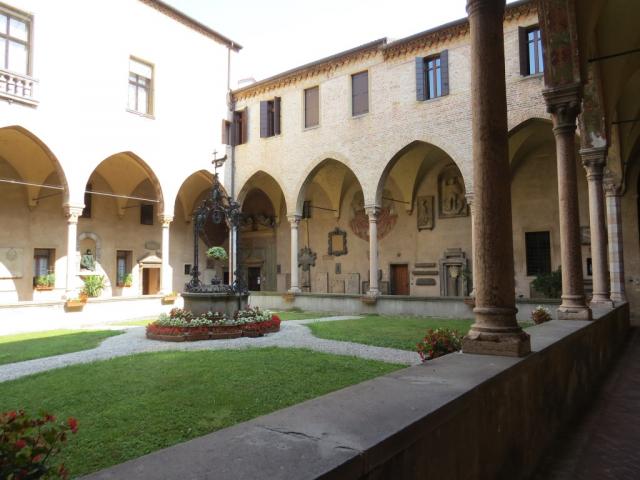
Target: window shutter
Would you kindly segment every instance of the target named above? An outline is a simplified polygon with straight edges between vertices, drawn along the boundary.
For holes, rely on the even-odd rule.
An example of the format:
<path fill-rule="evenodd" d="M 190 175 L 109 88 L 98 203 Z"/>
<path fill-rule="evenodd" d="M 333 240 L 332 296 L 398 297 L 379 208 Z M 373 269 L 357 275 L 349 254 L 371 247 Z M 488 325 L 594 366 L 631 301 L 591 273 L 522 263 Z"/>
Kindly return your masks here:
<path fill-rule="evenodd" d="M 281 132 L 281 97 L 274 97 L 274 117 L 273 121 L 274 129 L 273 135 L 279 135 Z"/>
<path fill-rule="evenodd" d="M 449 77 L 448 54 L 448 50 L 443 50 L 440 54 L 441 78 L 441 95 L 444 96 L 449 94 Z"/>
<path fill-rule="evenodd" d="M 423 101 L 426 99 L 425 94 L 425 62 L 423 57 L 416 57 L 415 61 L 416 73 L 416 99 L 419 101 Z"/>
<path fill-rule="evenodd" d="M 260 101 L 260 137 L 265 138 L 269 136 L 268 127 L 268 101 Z"/>
<path fill-rule="evenodd" d="M 242 135 L 241 136 L 241 143 L 247 143 L 248 139 L 248 107 L 246 107 L 242 110 L 241 117 L 241 122 L 242 126 L 241 131 Z"/>
<path fill-rule="evenodd" d="M 229 141 L 229 123 L 227 120 L 223 119 L 222 120 L 221 139 L 221 143 L 227 146 L 230 142 Z"/>
<path fill-rule="evenodd" d="M 523 27 L 518 27 L 519 42 L 519 46 L 520 74 L 523 76 L 528 76 L 529 74 L 528 42 L 527 28 Z"/>

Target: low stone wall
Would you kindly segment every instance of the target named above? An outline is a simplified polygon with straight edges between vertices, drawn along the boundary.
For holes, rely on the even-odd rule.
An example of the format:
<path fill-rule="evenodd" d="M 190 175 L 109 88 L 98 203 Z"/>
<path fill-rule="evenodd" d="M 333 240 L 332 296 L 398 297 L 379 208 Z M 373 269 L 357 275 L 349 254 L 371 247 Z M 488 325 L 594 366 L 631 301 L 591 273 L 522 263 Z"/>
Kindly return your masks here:
<path fill-rule="evenodd" d="M 162 480 L 191 478 L 288 480 L 293 479 L 496 479 L 515 480 L 528 478 L 558 433 L 589 400 L 624 340 L 628 330 L 629 312 L 626 304 L 612 310 L 594 311 L 595 321 L 553 321 L 529 329 L 533 353 L 522 359 L 468 354 L 450 354 L 422 365 L 401 370 L 148 455 L 86 477 L 93 480 L 132 478 Z"/>
<path fill-rule="evenodd" d="M 178 298 L 175 304 L 169 305 L 162 305 L 162 295 L 151 295 L 149 296 L 127 297 L 118 297 L 89 299 L 82 309 L 74 311 L 65 309 L 64 301 L 47 302 L 47 303 L 26 302 L 18 304 L 0 305 L 0 335 L 27 332 L 58 329 L 77 328 L 87 324 L 93 324 L 110 321 L 152 317 L 163 312 L 167 312 L 172 308 L 182 306 L 182 298 Z"/>
<path fill-rule="evenodd" d="M 428 297 L 383 295 L 378 298 L 374 305 L 363 302 L 362 295 L 305 293 L 295 295 L 292 301 L 288 300 L 286 294 L 271 292 L 250 292 L 249 305 L 275 310 L 287 310 L 295 307 L 304 310 L 322 312 L 333 312 L 343 314 L 363 314 L 372 313 L 384 315 L 408 315 L 453 318 L 473 318 L 472 306 L 465 304 L 463 297 Z M 537 305 L 546 305 L 554 317 L 556 307 L 560 304 L 559 300 L 533 299 L 518 299 L 517 304 L 518 311 L 517 318 L 521 321 L 531 321 L 531 312 Z"/>

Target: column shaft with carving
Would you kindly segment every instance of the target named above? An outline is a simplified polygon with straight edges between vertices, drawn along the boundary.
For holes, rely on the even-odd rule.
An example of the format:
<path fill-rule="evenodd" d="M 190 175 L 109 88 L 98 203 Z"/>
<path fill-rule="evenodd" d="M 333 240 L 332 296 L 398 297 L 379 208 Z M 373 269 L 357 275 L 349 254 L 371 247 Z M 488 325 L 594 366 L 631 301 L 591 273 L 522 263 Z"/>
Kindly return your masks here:
<path fill-rule="evenodd" d="M 67 264 L 65 292 L 65 297 L 68 299 L 74 298 L 77 294 L 76 290 L 77 258 L 77 230 L 78 220 L 83 211 L 83 207 L 66 204 L 64 207 L 64 213 L 67 220 Z"/>
<path fill-rule="evenodd" d="M 607 267 L 607 245 L 605 221 L 603 186 L 603 173 L 606 162 L 607 147 L 598 147 L 579 150 L 583 165 L 587 173 L 589 200 L 590 228 L 592 265 L 593 293 L 591 303 L 611 305 L 609 294 Z"/>
<path fill-rule="evenodd" d="M 291 231 L 291 283 L 289 291 L 291 293 L 300 293 L 301 291 L 299 283 L 299 270 L 298 265 L 299 243 L 299 224 L 301 219 L 301 215 L 289 215 L 288 219 L 290 223 Z"/>
<path fill-rule="evenodd" d="M 467 0 L 467 10 L 469 17 L 471 40 L 472 131 L 474 168 L 474 210 L 473 223 L 474 245 L 473 257 L 475 288 L 475 321 L 463 342 L 463 352 L 515 356 L 523 356 L 530 352 L 529 336 L 519 327 L 516 319 L 510 181 L 510 168 L 508 156 L 507 117 L 503 32 L 505 0 Z"/>
<path fill-rule="evenodd" d="M 380 295 L 378 275 L 379 268 L 378 255 L 377 221 L 381 210 L 379 206 L 369 206 L 365 208 L 369 219 L 369 290 L 365 293 L 369 296 L 376 297 Z"/>
<path fill-rule="evenodd" d="M 562 302 L 558 310 L 558 319 L 577 320 L 591 320 L 591 311 L 585 301 L 581 252 L 578 198 L 575 146 L 576 119 L 580 111 L 580 84 L 572 84 L 567 86 L 546 89 L 543 93 L 548 111 L 552 116 L 556 148 L 558 179 L 559 213 L 562 275 Z"/>
<path fill-rule="evenodd" d="M 622 190 L 621 186 L 611 181 L 605 181 L 604 187 L 606 198 L 606 210 L 608 237 L 609 269 L 610 273 L 610 299 L 616 304 L 622 303 L 627 301 L 625 288 L 624 275 L 624 261 L 623 248 L 621 204 Z"/>
<path fill-rule="evenodd" d="M 164 214 L 160 214 L 159 218 L 162 228 L 162 237 L 161 250 L 162 254 L 161 275 L 160 292 L 164 294 L 168 294 L 172 292 L 173 288 L 172 281 L 172 270 L 169 263 L 170 249 L 170 225 L 173 220 L 173 215 Z"/>

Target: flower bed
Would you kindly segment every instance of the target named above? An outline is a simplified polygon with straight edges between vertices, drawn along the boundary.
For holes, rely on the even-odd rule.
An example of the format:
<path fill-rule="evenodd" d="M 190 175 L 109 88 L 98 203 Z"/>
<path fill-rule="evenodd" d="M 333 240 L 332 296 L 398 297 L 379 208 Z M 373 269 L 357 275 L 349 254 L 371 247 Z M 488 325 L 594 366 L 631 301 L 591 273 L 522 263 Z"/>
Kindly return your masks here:
<path fill-rule="evenodd" d="M 242 336 L 251 337 L 259 337 L 265 334 L 279 332 L 281 319 L 269 311 L 248 307 L 247 309 L 236 312 L 231 319 L 219 312 L 209 312 L 200 316 L 195 316 L 189 311 L 177 308 L 172 309 L 169 314 L 161 314 L 158 320 L 146 326 L 146 335 L 149 339 L 165 341 L 193 341 L 214 339 L 227 339 L 238 338 Z"/>

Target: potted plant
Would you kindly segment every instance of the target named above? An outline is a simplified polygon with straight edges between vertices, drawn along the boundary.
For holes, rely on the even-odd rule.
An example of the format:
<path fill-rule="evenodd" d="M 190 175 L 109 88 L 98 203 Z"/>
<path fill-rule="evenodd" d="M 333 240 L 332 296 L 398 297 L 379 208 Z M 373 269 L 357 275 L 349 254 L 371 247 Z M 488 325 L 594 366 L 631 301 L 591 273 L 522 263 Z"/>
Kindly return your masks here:
<path fill-rule="evenodd" d="M 211 258 L 215 260 L 224 261 L 228 259 L 228 255 L 226 251 L 223 247 L 219 246 L 216 246 L 209 248 L 206 253 L 207 257 Z"/>
<path fill-rule="evenodd" d="M 55 276 L 52 272 L 45 275 L 41 275 L 37 276 L 35 280 L 35 284 L 36 290 L 53 290 L 55 283 Z"/>
<path fill-rule="evenodd" d="M 66 300 L 65 304 L 65 308 L 71 310 L 81 310 L 84 306 L 87 300 L 83 300 L 80 296 L 75 298 L 71 298 Z"/>
<path fill-rule="evenodd" d="M 119 281 L 119 285 L 122 287 L 131 287 L 133 282 L 132 274 L 131 273 L 127 273 L 121 277 Z"/>
<path fill-rule="evenodd" d="M 178 292 L 174 291 L 167 294 L 162 297 L 162 303 L 165 304 L 174 304 L 178 296 Z"/>
<path fill-rule="evenodd" d="M 545 307 L 541 306 L 537 306 L 531 313 L 531 318 L 536 325 L 549 321 L 552 319 L 549 309 Z"/>
<path fill-rule="evenodd" d="M 104 288 L 104 276 L 98 275 L 89 275 L 83 278 L 84 283 L 84 287 L 83 291 L 90 297 L 94 298 L 99 296 Z"/>

